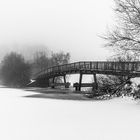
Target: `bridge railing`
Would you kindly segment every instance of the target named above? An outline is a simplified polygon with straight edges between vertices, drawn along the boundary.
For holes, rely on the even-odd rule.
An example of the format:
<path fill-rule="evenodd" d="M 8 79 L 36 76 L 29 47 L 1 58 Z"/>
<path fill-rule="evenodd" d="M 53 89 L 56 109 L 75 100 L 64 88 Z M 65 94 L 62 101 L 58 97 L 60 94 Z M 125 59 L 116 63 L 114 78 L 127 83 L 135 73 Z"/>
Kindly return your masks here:
<path fill-rule="evenodd" d="M 91 67 L 89 68 L 93 69 L 102 70 L 106 70 L 121 71 L 131 71 L 129 72 L 136 71 L 140 71 L 140 62 L 91 62 Z"/>
<path fill-rule="evenodd" d="M 36 74 L 36 77 L 41 75 L 48 74 L 52 74 L 58 72 L 64 72 L 72 70 L 83 70 L 81 69 L 87 70 L 91 70 L 108 71 L 127 71 L 131 72 L 135 71 L 136 72 L 140 71 L 140 62 L 115 62 L 111 61 L 113 62 L 107 61 L 81 61 L 83 62 L 79 62 L 67 64 L 56 66 L 49 68 Z"/>

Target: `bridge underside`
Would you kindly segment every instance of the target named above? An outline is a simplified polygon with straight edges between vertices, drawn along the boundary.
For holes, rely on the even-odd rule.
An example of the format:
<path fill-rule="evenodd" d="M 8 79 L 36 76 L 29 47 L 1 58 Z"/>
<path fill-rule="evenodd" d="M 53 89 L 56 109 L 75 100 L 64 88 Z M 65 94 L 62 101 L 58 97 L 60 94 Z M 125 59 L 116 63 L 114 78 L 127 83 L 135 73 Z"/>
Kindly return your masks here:
<path fill-rule="evenodd" d="M 80 74 L 79 81 L 79 83 L 75 83 L 75 85 L 73 85 L 77 91 L 81 91 L 81 87 L 91 87 L 94 89 L 92 90 L 97 89 L 98 89 L 98 84 L 96 76 L 98 74 L 110 75 L 121 76 L 125 76 L 133 78 L 136 77 L 140 77 L 140 73 L 138 72 L 131 72 L 131 73 L 127 71 L 119 72 L 121 71 L 107 71 L 91 70 L 72 70 L 70 71 L 60 72 L 52 73 L 44 75 L 39 76 L 36 80 L 36 86 L 45 87 L 49 87 L 50 85 L 53 89 L 56 86 L 65 86 L 67 88 L 69 87 L 69 83 L 66 80 L 66 75 L 73 74 Z M 90 75 L 88 74 L 93 75 L 94 79 L 94 83 L 82 83 L 82 79 L 83 75 Z M 58 77 L 63 77 L 63 83 L 56 83 L 54 79 Z"/>
<path fill-rule="evenodd" d="M 103 74 L 108 75 L 123 76 L 127 76 L 136 77 L 140 77 L 140 72 L 136 72 L 122 71 L 124 72 L 120 71 L 110 71 L 112 70 L 106 71 L 92 70 L 75 70 L 71 71 L 59 72 L 47 74 L 41 75 L 37 78 L 36 79 L 40 78 L 44 78 L 45 77 L 49 79 L 54 77 L 63 76 L 67 74 L 67 75 L 72 74 L 81 74 L 79 73 L 86 74 Z"/>

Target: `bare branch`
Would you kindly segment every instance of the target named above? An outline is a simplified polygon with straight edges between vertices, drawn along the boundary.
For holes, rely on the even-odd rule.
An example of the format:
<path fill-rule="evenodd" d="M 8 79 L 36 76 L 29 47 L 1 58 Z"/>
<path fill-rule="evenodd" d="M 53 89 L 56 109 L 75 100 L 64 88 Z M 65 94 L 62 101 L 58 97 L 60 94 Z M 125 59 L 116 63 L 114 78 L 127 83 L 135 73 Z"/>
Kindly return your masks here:
<path fill-rule="evenodd" d="M 130 51 L 130 50 L 135 52 L 139 52 L 140 53 L 140 0 L 114 0 L 116 6 L 114 10 L 116 14 L 118 19 L 117 26 L 115 26 L 114 30 L 110 31 L 105 35 L 102 38 L 106 40 L 107 41 L 105 45 L 107 47 L 112 47 L 112 49 L 120 49 L 123 51 Z"/>

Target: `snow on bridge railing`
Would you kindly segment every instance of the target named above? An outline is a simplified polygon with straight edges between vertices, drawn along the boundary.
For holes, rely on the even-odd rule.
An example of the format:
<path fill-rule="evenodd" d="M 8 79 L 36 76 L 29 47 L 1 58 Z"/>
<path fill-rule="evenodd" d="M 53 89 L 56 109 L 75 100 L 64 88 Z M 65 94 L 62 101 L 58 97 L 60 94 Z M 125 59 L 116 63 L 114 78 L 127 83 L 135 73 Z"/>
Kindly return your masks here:
<path fill-rule="evenodd" d="M 139 72 L 140 70 L 140 61 L 127 62 L 123 62 L 107 61 L 80 61 L 82 62 L 77 62 L 68 64 L 58 65 L 60 66 L 55 66 L 48 68 L 45 70 L 41 71 L 36 74 L 35 73 L 35 77 L 36 77 L 47 74 L 58 72 L 63 72 L 73 70 L 82 70 L 80 69 L 87 70 L 93 70 L 108 71 L 108 70 L 115 71 L 123 71 L 121 72 L 125 71 L 134 72 L 132 71 Z"/>

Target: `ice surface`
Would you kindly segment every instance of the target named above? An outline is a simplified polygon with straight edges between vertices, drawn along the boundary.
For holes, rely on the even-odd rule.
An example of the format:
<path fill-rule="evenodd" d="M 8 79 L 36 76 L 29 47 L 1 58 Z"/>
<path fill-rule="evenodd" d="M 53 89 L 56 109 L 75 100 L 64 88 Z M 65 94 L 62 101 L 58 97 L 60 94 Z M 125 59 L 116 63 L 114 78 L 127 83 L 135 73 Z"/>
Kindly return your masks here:
<path fill-rule="evenodd" d="M 0 88 L 0 140 L 134 140 L 140 138 L 140 106 L 139 101 L 135 101 L 130 98 L 118 98 L 110 100 L 104 101 L 82 101 L 60 100 L 52 99 L 28 98 L 23 96 L 34 94 L 34 93 L 16 89 Z"/>

